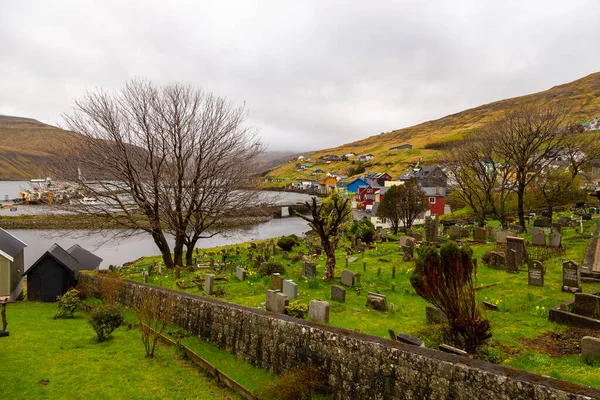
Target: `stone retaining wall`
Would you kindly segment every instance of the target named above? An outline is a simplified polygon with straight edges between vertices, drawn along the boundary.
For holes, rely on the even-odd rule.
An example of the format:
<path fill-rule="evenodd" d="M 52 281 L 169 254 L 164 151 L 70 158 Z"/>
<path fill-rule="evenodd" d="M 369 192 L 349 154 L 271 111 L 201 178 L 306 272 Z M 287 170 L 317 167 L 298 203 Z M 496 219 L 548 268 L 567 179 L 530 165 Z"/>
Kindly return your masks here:
<path fill-rule="evenodd" d="M 311 363 L 319 367 L 336 399 L 565 399 L 600 399 L 600 391 L 569 383 L 492 364 L 392 341 L 377 337 L 297 319 L 260 310 L 132 282 L 124 281 L 119 293 L 121 304 L 133 307 L 147 291 L 156 290 L 177 304 L 174 322 L 194 334 L 205 339 L 237 356 L 263 368 L 278 373 L 304 363 Z M 82 273 L 79 280 L 82 286 L 98 291 L 101 280 L 109 278 L 89 273 Z"/>

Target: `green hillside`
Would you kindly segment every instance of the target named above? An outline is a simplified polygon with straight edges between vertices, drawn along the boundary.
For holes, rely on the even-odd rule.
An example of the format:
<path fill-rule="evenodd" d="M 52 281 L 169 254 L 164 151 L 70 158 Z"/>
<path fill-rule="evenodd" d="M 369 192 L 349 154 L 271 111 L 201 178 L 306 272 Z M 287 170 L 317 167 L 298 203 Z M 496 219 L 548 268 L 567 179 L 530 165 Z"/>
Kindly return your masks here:
<path fill-rule="evenodd" d="M 272 179 L 284 179 L 284 183 L 278 182 L 278 186 L 301 179 L 317 179 L 321 175 L 311 176 L 312 169 L 319 168 L 327 172 L 347 173 L 350 168 L 357 166 L 352 164 L 353 157 L 347 162 L 334 162 L 327 164 L 316 164 L 317 159 L 328 154 L 343 155 L 352 151 L 355 155 L 372 153 L 375 157 L 367 166 L 367 172 L 386 172 L 395 177 L 400 174 L 411 164 L 422 158 L 425 163 L 434 161 L 442 148 L 453 141 L 475 132 L 490 122 L 501 117 L 506 112 L 529 104 L 544 103 L 550 101 L 561 101 L 569 111 L 568 121 L 581 123 L 600 115 L 600 71 L 573 82 L 557 86 L 545 91 L 483 105 L 441 118 L 410 127 L 372 136 L 362 140 L 332 148 L 320 150 L 309 156 L 315 167 L 302 171 L 295 171 L 296 161 L 291 161 L 269 172 L 266 176 Z M 407 143 L 413 145 L 412 150 L 390 151 L 390 148 Z"/>

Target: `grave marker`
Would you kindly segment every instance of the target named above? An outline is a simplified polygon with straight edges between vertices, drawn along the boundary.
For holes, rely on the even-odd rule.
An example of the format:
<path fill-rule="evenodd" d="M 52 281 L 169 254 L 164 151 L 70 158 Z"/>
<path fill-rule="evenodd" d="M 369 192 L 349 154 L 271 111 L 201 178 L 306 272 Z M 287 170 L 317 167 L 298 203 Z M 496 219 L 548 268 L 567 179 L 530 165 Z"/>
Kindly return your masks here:
<path fill-rule="evenodd" d="M 213 294 L 214 276 L 213 274 L 206 274 L 205 276 L 204 289 L 204 293 L 208 295 L 212 295 Z"/>
<path fill-rule="evenodd" d="M 346 293 L 346 289 L 343 287 L 338 285 L 335 285 L 331 286 L 331 299 L 335 301 L 344 302 L 345 302 Z"/>
<path fill-rule="evenodd" d="M 302 277 L 306 278 L 307 279 L 314 279 L 316 276 L 316 264 L 312 262 L 305 260 L 304 262 L 303 260 L 302 271 Z"/>
<path fill-rule="evenodd" d="M 277 290 L 282 291 L 283 281 L 283 277 L 281 277 L 279 273 L 272 273 L 270 277 L 270 289 L 273 290 Z"/>
<path fill-rule="evenodd" d="M 506 271 L 509 272 L 513 273 L 517 273 L 519 272 L 517 260 L 517 254 L 516 250 L 512 249 L 507 249 L 506 258 Z"/>
<path fill-rule="evenodd" d="M 556 233 L 551 233 L 549 236 L 548 246 L 550 247 L 557 248 L 561 247 L 562 241 L 562 237 L 560 234 Z"/>
<path fill-rule="evenodd" d="M 487 241 L 487 231 L 485 228 L 477 227 L 474 230 L 474 240 L 475 242 L 484 243 Z"/>
<path fill-rule="evenodd" d="M 544 286 L 544 281 L 545 269 L 541 262 L 535 260 L 530 263 L 528 270 L 528 285 L 535 286 Z"/>
<path fill-rule="evenodd" d="M 309 303 L 309 318 L 314 321 L 321 322 L 325 323 L 329 321 L 329 312 L 330 308 L 329 303 L 325 301 L 311 300 Z"/>
<path fill-rule="evenodd" d="M 246 272 L 246 270 L 245 269 L 238 266 L 236 268 L 236 275 L 238 280 L 243 281 L 245 280 Z"/>
<path fill-rule="evenodd" d="M 581 292 L 581 280 L 580 276 L 579 265 L 575 262 L 569 260 L 563 263 L 563 286 L 561 290 L 571 292 Z"/>
<path fill-rule="evenodd" d="M 366 305 L 367 307 L 371 307 L 375 310 L 385 312 L 389 311 L 388 310 L 388 306 L 386 296 L 384 295 L 379 294 L 371 292 L 368 292 L 368 295 Z"/>
<path fill-rule="evenodd" d="M 532 237 L 532 245 L 535 246 L 546 246 L 546 237 L 544 232 L 542 231 L 543 232 L 535 233 Z"/>
<path fill-rule="evenodd" d="M 267 290 L 266 295 L 266 307 L 267 311 L 283 314 L 285 313 L 285 306 L 289 305 L 289 300 L 286 295 L 275 290 Z"/>
<path fill-rule="evenodd" d="M 282 285 L 282 291 L 284 295 L 288 296 L 288 298 L 297 299 L 298 297 L 298 285 L 291 280 L 283 280 Z"/>
<path fill-rule="evenodd" d="M 341 283 L 346 286 L 351 287 L 353 286 L 354 282 L 354 274 L 352 271 L 348 270 L 343 270 L 341 276 Z"/>

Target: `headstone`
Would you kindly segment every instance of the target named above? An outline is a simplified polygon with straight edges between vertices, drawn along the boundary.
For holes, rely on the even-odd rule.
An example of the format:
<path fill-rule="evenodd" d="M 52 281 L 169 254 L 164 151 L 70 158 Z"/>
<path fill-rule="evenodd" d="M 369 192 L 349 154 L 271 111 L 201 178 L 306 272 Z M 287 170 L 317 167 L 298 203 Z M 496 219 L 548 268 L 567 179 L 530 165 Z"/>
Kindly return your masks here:
<path fill-rule="evenodd" d="M 325 301 L 311 300 L 309 303 L 309 318 L 314 321 L 327 323 L 329 320 L 329 314 L 330 308 L 329 303 Z"/>
<path fill-rule="evenodd" d="M 533 225 L 537 227 L 546 228 L 550 228 L 551 226 L 551 222 L 549 218 L 547 217 L 542 217 L 535 220 Z"/>
<path fill-rule="evenodd" d="M 444 344 L 440 344 L 439 346 L 439 350 L 443 352 L 458 355 L 464 356 L 468 356 L 468 354 L 466 351 Z"/>
<path fill-rule="evenodd" d="M 286 295 L 276 290 L 267 290 L 266 295 L 266 307 L 267 311 L 283 314 L 285 313 L 285 306 L 289 305 L 289 300 Z"/>
<path fill-rule="evenodd" d="M 281 277 L 279 273 L 272 273 L 270 277 L 270 289 L 273 290 L 277 290 L 282 291 L 283 281 L 283 277 Z"/>
<path fill-rule="evenodd" d="M 214 276 L 213 274 L 206 274 L 205 276 L 204 289 L 204 293 L 208 295 L 212 295 L 213 294 Z"/>
<path fill-rule="evenodd" d="M 544 232 L 539 232 L 541 233 L 537 233 L 532 236 L 532 245 L 535 246 L 546 246 L 546 237 Z"/>
<path fill-rule="evenodd" d="M 496 243 L 499 244 L 506 244 L 506 238 L 508 234 L 508 231 L 497 231 L 496 234 Z"/>
<path fill-rule="evenodd" d="M 331 299 L 335 301 L 344 302 L 345 302 L 346 290 L 344 287 L 338 285 L 334 285 L 332 286 L 331 287 Z"/>
<path fill-rule="evenodd" d="M 571 220 L 571 218 L 570 217 L 562 216 L 557 219 L 557 222 L 561 224 L 562 226 L 566 226 L 570 224 Z"/>
<path fill-rule="evenodd" d="M 600 338 L 589 336 L 584 336 L 581 340 L 581 355 L 585 357 L 591 356 L 596 357 L 600 357 Z"/>
<path fill-rule="evenodd" d="M 366 305 L 367 307 L 371 307 L 375 310 L 380 311 L 387 312 L 388 310 L 387 300 L 385 295 L 383 295 L 371 292 L 368 292 L 368 295 Z"/>
<path fill-rule="evenodd" d="M 236 275 L 238 280 L 243 281 L 245 280 L 246 272 L 246 270 L 245 269 L 238 266 L 236 268 Z"/>
<path fill-rule="evenodd" d="M 403 256 L 403 261 L 412 261 L 414 257 L 413 247 L 409 246 L 402 246 Z"/>
<path fill-rule="evenodd" d="M 460 237 L 463 238 L 467 238 L 471 235 L 470 230 L 464 227 L 460 227 Z"/>
<path fill-rule="evenodd" d="M 316 264 L 312 262 L 308 261 L 303 261 L 302 270 L 302 277 L 306 278 L 307 279 L 314 279 L 316 276 Z"/>
<path fill-rule="evenodd" d="M 341 274 L 341 284 L 349 287 L 352 287 L 354 283 L 354 274 L 352 271 L 348 270 L 344 270 Z"/>
<path fill-rule="evenodd" d="M 556 248 L 561 247 L 562 236 L 560 234 L 556 233 L 551 233 L 548 238 L 548 246 L 551 247 Z"/>
<path fill-rule="evenodd" d="M 461 236 L 461 232 L 460 227 L 456 225 L 452 225 L 449 229 L 449 236 L 451 240 L 455 240 L 460 238 Z"/>
<path fill-rule="evenodd" d="M 563 263 L 563 285 L 562 290 L 569 292 L 581 292 L 581 280 L 580 276 L 579 265 L 575 262 L 569 260 Z"/>
<path fill-rule="evenodd" d="M 493 269 L 497 269 L 506 270 L 506 255 L 502 252 L 495 251 L 491 251 L 489 254 L 488 267 Z"/>
<path fill-rule="evenodd" d="M 537 227 L 528 227 L 527 229 L 527 233 L 531 235 L 534 235 L 540 233 L 544 233 L 544 232 L 541 228 Z"/>
<path fill-rule="evenodd" d="M 438 324 L 447 323 L 448 319 L 445 313 L 440 309 L 434 306 L 430 305 L 426 307 L 426 320 L 428 324 Z"/>
<path fill-rule="evenodd" d="M 426 216 L 424 222 L 425 240 L 430 243 L 436 242 L 438 234 L 439 227 L 439 223 L 436 217 Z"/>
<path fill-rule="evenodd" d="M 355 262 L 357 259 L 357 257 L 350 257 L 349 259 L 348 257 L 348 262 Z"/>
<path fill-rule="evenodd" d="M 283 280 L 282 285 L 282 293 L 289 297 L 287 298 L 297 299 L 298 297 L 298 285 L 292 281 L 290 280 Z"/>
<path fill-rule="evenodd" d="M 545 271 L 544 267 L 540 261 L 534 260 L 529 264 L 528 273 L 528 285 L 533 286 L 544 286 L 544 279 Z"/>
<path fill-rule="evenodd" d="M 474 230 L 474 240 L 475 242 L 484 243 L 487 241 L 487 231 L 485 228 L 477 227 Z"/>
<path fill-rule="evenodd" d="M 288 251 L 283 251 L 283 259 L 287 260 L 289 259 L 289 255 Z"/>
<path fill-rule="evenodd" d="M 581 216 L 581 219 L 584 221 L 588 221 L 592 219 L 592 215 L 590 214 L 585 214 Z"/>
<path fill-rule="evenodd" d="M 211 257 L 210 260 L 210 268 L 213 269 L 215 264 L 215 261 L 213 257 Z"/>
<path fill-rule="evenodd" d="M 148 283 L 148 273 L 146 271 L 142 271 L 142 274 L 144 283 Z"/>
<path fill-rule="evenodd" d="M 592 294 L 580 293 L 575 293 L 575 299 L 572 305 L 572 312 L 576 314 L 596 319 L 600 319 L 600 297 Z"/>
<path fill-rule="evenodd" d="M 149 264 L 148 267 L 148 276 L 152 276 L 153 268 L 154 267 L 153 264 Z"/>
<path fill-rule="evenodd" d="M 517 258 L 517 254 L 516 250 L 512 249 L 507 249 L 506 258 L 506 271 L 509 272 L 515 273 L 519 271 L 518 267 Z"/>
<path fill-rule="evenodd" d="M 522 233 L 524 230 L 522 226 L 518 224 L 513 224 L 508 228 L 514 232 L 518 233 Z"/>
<path fill-rule="evenodd" d="M 413 235 L 414 240 L 417 242 L 422 242 L 423 237 L 422 237 L 421 233 L 417 232 L 414 232 Z"/>
<path fill-rule="evenodd" d="M 415 247 L 415 242 L 414 238 L 405 236 L 404 236 L 399 239 L 399 245 L 400 247 L 405 246 Z"/>
<path fill-rule="evenodd" d="M 424 347 L 424 341 L 419 338 L 408 334 L 402 333 L 398 333 L 396 336 L 396 340 L 403 343 L 420 347 Z"/>
<path fill-rule="evenodd" d="M 527 255 L 526 251 L 525 242 L 524 238 L 517 237 L 513 236 L 506 236 L 507 244 L 506 242 L 507 250 L 515 250 L 516 254 L 516 263 L 517 269 L 523 262 Z M 508 252 L 507 257 L 508 259 Z"/>
<path fill-rule="evenodd" d="M 552 223 L 551 226 L 551 232 L 553 233 L 562 234 L 562 224 L 558 223 Z"/>

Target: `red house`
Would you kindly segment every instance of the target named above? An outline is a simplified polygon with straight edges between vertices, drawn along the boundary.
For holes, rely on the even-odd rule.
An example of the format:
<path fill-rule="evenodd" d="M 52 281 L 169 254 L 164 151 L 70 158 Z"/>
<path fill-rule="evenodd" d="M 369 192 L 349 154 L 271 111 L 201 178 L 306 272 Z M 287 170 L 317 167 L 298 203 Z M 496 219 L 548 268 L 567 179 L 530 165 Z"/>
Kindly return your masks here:
<path fill-rule="evenodd" d="M 369 185 L 367 186 L 359 186 L 355 199 L 358 204 L 357 208 L 360 209 L 365 210 L 368 208 L 370 209 L 374 203 L 376 199 L 376 195 L 381 189 L 381 187 L 374 187 Z M 366 207 L 370 205 L 371 207 Z"/>
<path fill-rule="evenodd" d="M 419 184 L 426 194 L 426 199 L 430 206 L 430 215 L 443 215 L 444 213 L 447 179 L 446 175 L 439 166 L 424 166 L 408 170 L 396 180 L 403 181 L 407 181 L 412 177 L 416 178 Z"/>

